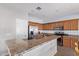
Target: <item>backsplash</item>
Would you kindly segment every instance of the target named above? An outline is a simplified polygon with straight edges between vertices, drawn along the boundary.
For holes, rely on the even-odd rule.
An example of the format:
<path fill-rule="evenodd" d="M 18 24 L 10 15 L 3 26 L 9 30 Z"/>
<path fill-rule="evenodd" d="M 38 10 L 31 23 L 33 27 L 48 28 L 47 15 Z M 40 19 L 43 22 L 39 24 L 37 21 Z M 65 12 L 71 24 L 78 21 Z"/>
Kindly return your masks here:
<path fill-rule="evenodd" d="M 59 30 L 39 30 L 40 32 L 47 33 L 53 33 L 54 34 L 56 32 L 64 32 L 65 34 L 74 35 L 79 35 L 79 29 L 78 31 L 76 30 L 68 31 L 70 30 L 63 30 L 65 31 L 61 30 L 63 31 Z"/>

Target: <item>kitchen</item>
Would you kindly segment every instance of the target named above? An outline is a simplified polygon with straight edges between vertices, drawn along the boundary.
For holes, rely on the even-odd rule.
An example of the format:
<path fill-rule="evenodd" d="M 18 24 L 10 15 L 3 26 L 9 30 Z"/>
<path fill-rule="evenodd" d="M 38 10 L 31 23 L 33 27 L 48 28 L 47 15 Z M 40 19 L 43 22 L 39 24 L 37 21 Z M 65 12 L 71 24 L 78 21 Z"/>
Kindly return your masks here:
<path fill-rule="evenodd" d="M 79 22 L 79 20 L 78 19 L 64 20 L 65 21 L 51 22 L 52 23 L 40 24 L 40 25 L 38 25 L 39 23 L 35 23 L 35 22 L 29 22 L 30 25 L 29 26 L 37 26 L 39 30 L 41 33 L 46 33 L 47 34 L 48 33 L 49 34 L 60 36 L 59 38 L 57 38 L 57 44 L 58 44 L 58 46 L 62 46 L 62 47 L 71 48 L 74 49 L 74 51 L 76 51 L 76 48 L 78 49 L 78 45 L 79 43 L 78 42 L 79 37 L 77 35 L 79 33 L 77 32 L 77 34 L 75 35 L 75 33 L 74 34 L 72 34 L 73 32 L 72 31 L 78 30 L 78 22 Z M 67 31 L 70 31 L 70 33 L 67 33 Z M 53 31 L 55 31 L 54 33 Z M 77 46 L 77 47 L 76 46 Z M 77 53 L 77 52 L 76 52 Z"/>
<path fill-rule="evenodd" d="M 13 4 L 0 4 L 1 9 L 0 10 L 1 14 L 0 15 L 1 15 L 0 20 L 1 18 L 1 23 L 0 27 L 1 29 L 1 33 L 0 31 L 1 35 L 0 38 L 2 39 L 1 42 L 0 47 L 1 47 L 0 51 L 0 55 L 3 56 L 3 55 L 6 56 L 79 56 L 79 16 L 78 14 L 79 10 L 76 9 L 79 8 L 75 6 L 79 6 L 79 4 L 72 3 L 74 4 L 66 3 L 68 4 L 60 3 L 62 4 L 57 3 L 53 4 L 55 3 L 42 3 L 38 4 L 34 3 L 28 3 L 30 4 L 25 3 L 21 4 L 15 3 Z M 69 7 L 74 6 L 71 8 Z M 6 26 L 7 24 L 7 28 Z M 3 48 L 2 46 L 3 44 Z M 7 30 L 4 30 L 5 29 Z"/>

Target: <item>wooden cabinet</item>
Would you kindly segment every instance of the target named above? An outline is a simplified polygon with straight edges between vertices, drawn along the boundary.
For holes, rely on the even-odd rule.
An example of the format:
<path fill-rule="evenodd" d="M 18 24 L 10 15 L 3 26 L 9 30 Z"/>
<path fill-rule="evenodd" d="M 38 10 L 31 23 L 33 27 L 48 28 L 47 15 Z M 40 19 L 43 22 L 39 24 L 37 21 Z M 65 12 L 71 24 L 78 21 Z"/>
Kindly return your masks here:
<path fill-rule="evenodd" d="M 78 20 L 71 20 L 70 22 L 71 26 L 71 30 L 78 30 Z"/>
<path fill-rule="evenodd" d="M 53 28 L 53 24 L 49 23 L 49 30 L 52 30 Z"/>
<path fill-rule="evenodd" d="M 78 20 L 66 20 L 68 21 L 64 21 L 64 30 L 78 30 Z"/>
<path fill-rule="evenodd" d="M 64 21 L 64 30 L 70 30 L 71 29 L 71 25 L 69 19 L 68 21 Z"/>
<path fill-rule="evenodd" d="M 78 42 L 78 38 L 70 36 L 65 36 L 67 37 L 63 37 L 63 46 L 68 48 L 72 48 L 75 49 L 75 42 Z"/>
<path fill-rule="evenodd" d="M 69 20 L 63 21 L 55 22 L 44 24 L 43 25 L 43 29 L 46 30 L 51 30 L 57 27 L 59 27 L 63 26 L 64 28 L 64 30 L 78 30 L 78 20 L 76 19 L 71 19 L 73 20 Z"/>
<path fill-rule="evenodd" d="M 28 22 L 29 26 L 38 26 L 38 23 L 34 22 L 30 22 L 29 20 L 29 24 Z"/>
<path fill-rule="evenodd" d="M 51 28 L 53 31 L 56 26 L 56 23 L 52 23 L 51 26 Z"/>
<path fill-rule="evenodd" d="M 51 23 L 43 24 L 43 29 L 46 30 L 53 30 L 54 28 L 64 26 L 63 23 L 64 22 L 55 22 Z"/>
<path fill-rule="evenodd" d="M 60 22 L 56 22 L 55 25 L 55 27 L 60 27 L 64 26 L 63 22 L 61 20 Z"/>
<path fill-rule="evenodd" d="M 79 46 L 78 40 L 79 38 L 75 36 L 67 36 L 63 38 L 63 46 L 68 48 L 72 48 L 74 51 L 75 52 L 77 53 L 75 54 L 79 56 L 79 50 L 78 46 L 79 48 L 78 44 Z"/>
<path fill-rule="evenodd" d="M 53 28 L 53 24 L 49 23 L 47 24 L 43 24 L 43 30 L 52 30 Z"/>
<path fill-rule="evenodd" d="M 78 28 L 78 20 L 76 19 L 71 19 L 73 20 L 69 20 L 63 21 L 55 22 L 43 24 L 38 23 L 34 22 L 29 22 L 29 25 L 34 26 L 39 26 L 37 27 L 41 30 L 53 30 L 54 28 L 63 26 L 64 28 L 64 30 L 78 30 L 79 26 Z"/>
<path fill-rule="evenodd" d="M 70 37 L 63 37 L 63 46 L 66 47 L 70 48 L 71 46 L 71 41 Z"/>
<path fill-rule="evenodd" d="M 79 29 L 79 19 L 78 21 L 78 31 Z"/>
<path fill-rule="evenodd" d="M 44 29 L 43 28 L 42 24 L 38 24 L 38 29 L 40 30 Z"/>
<path fill-rule="evenodd" d="M 42 30 L 43 29 L 43 25 L 39 23 L 29 21 L 28 25 L 29 23 L 29 26 L 37 26 L 39 30 Z"/>
<path fill-rule="evenodd" d="M 43 24 L 43 30 L 47 30 L 48 28 L 48 24 Z"/>

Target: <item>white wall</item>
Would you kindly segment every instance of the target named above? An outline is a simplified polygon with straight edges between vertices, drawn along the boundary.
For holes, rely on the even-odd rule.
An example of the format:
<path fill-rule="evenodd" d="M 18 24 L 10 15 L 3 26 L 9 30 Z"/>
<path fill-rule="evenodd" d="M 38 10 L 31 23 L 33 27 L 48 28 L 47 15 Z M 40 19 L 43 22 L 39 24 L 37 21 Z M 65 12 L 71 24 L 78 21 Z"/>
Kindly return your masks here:
<path fill-rule="evenodd" d="M 25 19 L 26 21 L 27 19 L 26 24 L 28 20 L 27 18 L 27 15 L 20 13 L 21 12 L 17 13 L 17 12 L 7 8 L 0 6 L 0 55 L 4 54 L 7 50 L 5 41 L 9 39 L 15 39 L 17 37 L 18 39 L 18 35 L 16 35 L 16 19 L 20 19 L 25 21 Z M 28 28 L 27 25 L 28 27 L 28 23 L 26 26 L 26 30 L 24 34 L 26 34 L 26 38 L 28 35 L 28 30 L 27 32 Z"/>
<path fill-rule="evenodd" d="M 6 47 L 5 40 L 12 38 L 15 38 L 16 35 L 15 34 L 16 29 L 15 25 L 16 21 L 15 22 L 16 18 L 15 13 L 11 11 L 0 6 L 0 55 L 4 52 L 6 51 Z"/>
<path fill-rule="evenodd" d="M 16 19 L 16 38 L 19 39 L 27 39 L 28 37 L 28 20 L 18 19 Z"/>

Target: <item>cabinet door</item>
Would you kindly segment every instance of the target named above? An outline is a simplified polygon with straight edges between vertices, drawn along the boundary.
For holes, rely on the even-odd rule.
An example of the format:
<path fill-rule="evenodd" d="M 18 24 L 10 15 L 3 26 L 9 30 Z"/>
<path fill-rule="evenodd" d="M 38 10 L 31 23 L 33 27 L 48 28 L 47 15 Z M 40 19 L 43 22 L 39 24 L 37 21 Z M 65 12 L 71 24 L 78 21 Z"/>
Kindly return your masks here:
<path fill-rule="evenodd" d="M 47 24 L 47 30 L 50 30 L 50 24 Z"/>
<path fill-rule="evenodd" d="M 43 24 L 43 30 L 47 30 L 47 24 Z"/>
<path fill-rule="evenodd" d="M 64 22 L 56 22 L 56 26 L 54 27 L 59 27 L 64 26 L 63 23 Z"/>
<path fill-rule="evenodd" d="M 64 30 L 78 30 L 78 20 L 67 20 L 69 21 L 64 21 Z"/>
<path fill-rule="evenodd" d="M 44 24 L 43 27 L 44 30 L 50 30 L 51 26 L 50 24 Z"/>
<path fill-rule="evenodd" d="M 78 21 L 78 31 L 79 29 L 79 19 Z"/>
<path fill-rule="evenodd" d="M 56 23 L 52 23 L 52 29 L 55 29 L 56 25 Z"/>
<path fill-rule="evenodd" d="M 63 46 L 66 47 L 71 48 L 71 41 L 70 37 L 64 37 L 63 40 Z"/>
<path fill-rule="evenodd" d="M 53 29 L 53 26 L 50 22 L 48 25 L 48 29 L 51 30 Z"/>
<path fill-rule="evenodd" d="M 71 26 L 71 30 L 78 30 L 78 20 L 71 20 L 71 24 L 70 22 Z"/>
<path fill-rule="evenodd" d="M 69 20 L 67 21 L 65 21 L 64 24 L 64 30 L 71 30 L 71 25 Z"/>
<path fill-rule="evenodd" d="M 39 30 L 42 30 L 43 28 L 42 24 L 39 24 L 38 27 Z"/>

